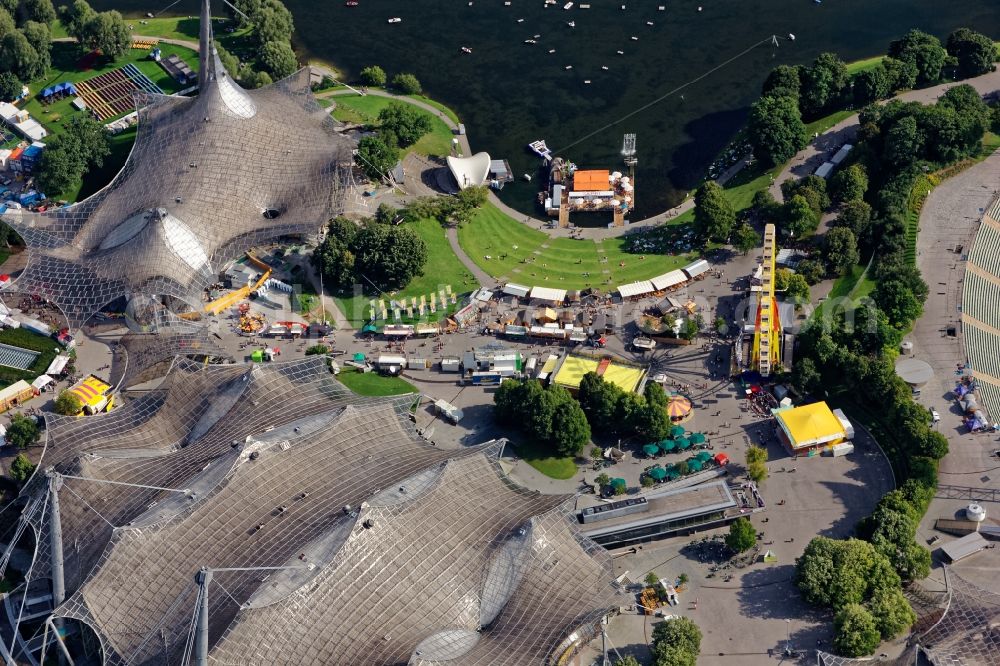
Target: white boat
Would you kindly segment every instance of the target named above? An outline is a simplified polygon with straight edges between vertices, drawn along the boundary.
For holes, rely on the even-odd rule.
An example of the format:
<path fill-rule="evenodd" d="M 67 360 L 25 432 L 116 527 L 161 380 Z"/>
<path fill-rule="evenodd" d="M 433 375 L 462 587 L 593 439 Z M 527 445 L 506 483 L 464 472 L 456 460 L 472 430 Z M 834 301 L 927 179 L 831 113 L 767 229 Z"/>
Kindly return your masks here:
<path fill-rule="evenodd" d="M 570 27 L 575 29 L 576 25 L 575 21 L 570 21 L 566 24 Z"/>
<path fill-rule="evenodd" d="M 571 70 L 573 67 L 572 65 L 568 65 L 563 69 L 567 70 Z"/>
<path fill-rule="evenodd" d="M 542 36 L 540 34 L 536 34 L 532 36 L 534 39 L 538 39 Z"/>
<path fill-rule="evenodd" d="M 652 21 L 648 21 L 645 23 L 649 26 L 654 26 L 654 22 Z"/>
<path fill-rule="evenodd" d="M 551 49 L 547 52 L 550 54 L 554 54 L 556 51 L 556 49 Z"/>
<path fill-rule="evenodd" d="M 631 36 L 631 40 L 634 41 L 638 41 L 639 38 L 636 36 Z"/>
<path fill-rule="evenodd" d="M 524 180 L 530 182 L 532 178 L 531 174 L 525 173 L 523 176 Z"/>
<path fill-rule="evenodd" d="M 536 40 L 532 39 L 528 39 L 524 40 L 525 45 L 526 44 L 535 44 L 537 43 Z"/>
<path fill-rule="evenodd" d="M 658 7 L 658 11 L 665 11 L 666 7 L 663 5 L 659 5 Z"/>
<path fill-rule="evenodd" d="M 795 40 L 795 36 L 793 33 L 789 33 L 788 35 L 788 39 L 791 41 L 793 41 Z"/>
<path fill-rule="evenodd" d="M 464 47 L 461 47 L 462 52 L 469 54 L 473 53 L 472 52 L 471 48 L 463 46 Z"/>
<path fill-rule="evenodd" d="M 617 53 L 619 55 L 624 55 L 624 51 L 620 50 L 618 50 Z"/>
<path fill-rule="evenodd" d="M 585 84 L 590 84 L 592 80 L 586 79 L 584 81 Z"/>
<path fill-rule="evenodd" d="M 387 23 L 392 24 L 400 23 L 402 22 L 402 18 L 398 17 L 392 17 L 387 20 Z"/>
<path fill-rule="evenodd" d="M 524 18 L 519 18 L 517 21 L 517 23 L 522 23 L 524 22 Z"/>
<path fill-rule="evenodd" d="M 549 162 L 552 158 L 551 150 L 548 148 L 544 139 L 534 141 L 528 144 L 529 149 L 533 151 L 537 155 Z"/>
<path fill-rule="evenodd" d="M 605 65 L 601 67 L 602 70 L 607 71 L 609 70 L 609 67 Z"/>
<path fill-rule="evenodd" d="M 574 5 L 574 3 L 572 2 L 567 2 L 563 7 L 564 10 L 568 10 L 572 8 Z"/>

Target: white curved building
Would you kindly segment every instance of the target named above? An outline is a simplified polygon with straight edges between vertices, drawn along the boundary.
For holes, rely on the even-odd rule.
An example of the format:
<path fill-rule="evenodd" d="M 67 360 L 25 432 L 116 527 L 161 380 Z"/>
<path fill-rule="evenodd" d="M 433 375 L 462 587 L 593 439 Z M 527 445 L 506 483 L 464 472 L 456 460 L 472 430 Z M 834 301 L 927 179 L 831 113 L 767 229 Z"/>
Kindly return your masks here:
<path fill-rule="evenodd" d="M 450 171 L 461 190 L 472 186 L 479 186 L 486 183 L 490 171 L 491 157 L 487 152 L 480 152 L 468 157 L 460 157 L 448 156 L 446 160 Z"/>

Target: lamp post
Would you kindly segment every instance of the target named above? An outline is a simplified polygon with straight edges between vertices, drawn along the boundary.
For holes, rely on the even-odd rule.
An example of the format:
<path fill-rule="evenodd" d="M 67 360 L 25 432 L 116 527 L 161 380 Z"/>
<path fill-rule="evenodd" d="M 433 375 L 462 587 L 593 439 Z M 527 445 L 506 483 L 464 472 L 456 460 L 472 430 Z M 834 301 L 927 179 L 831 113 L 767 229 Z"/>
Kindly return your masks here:
<path fill-rule="evenodd" d="M 792 651 L 790 639 L 790 619 L 786 619 L 786 641 L 785 652 L 786 656 L 792 656 Z"/>

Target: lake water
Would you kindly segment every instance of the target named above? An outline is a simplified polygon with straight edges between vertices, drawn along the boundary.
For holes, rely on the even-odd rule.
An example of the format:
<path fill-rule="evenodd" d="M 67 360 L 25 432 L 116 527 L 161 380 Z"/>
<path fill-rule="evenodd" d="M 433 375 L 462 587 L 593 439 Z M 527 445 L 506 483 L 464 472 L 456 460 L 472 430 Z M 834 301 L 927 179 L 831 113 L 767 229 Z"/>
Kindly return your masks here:
<path fill-rule="evenodd" d="M 473 148 L 508 160 L 519 179 L 505 188 L 500 197 L 518 209 L 533 213 L 539 178 L 527 184 L 520 174 L 537 172 L 538 163 L 525 144 L 543 137 L 551 148 L 583 167 L 621 169 L 620 148 L 624 132 L 635 132 L 638 150 L 636 219 L 658 212 L 681 200 L 743 121 L 769 70 L 779 63 L 806 63 L 823 51 L 836 51 L 845 61 L 883 53 L 890 41 L 915 26 L 944 38 L 955 27 L 968 26 L 1000 39 L 1000 6 L 993 0 L 759 0 L 590 0 L 591 9 L 562 10 L 563 2 L 546 8 L 542 0 L 475 0 L 470 7 L 467 0 L 360 0 L 359 7 L 347 7 L 339 0 L 285 0 L 295 17 L 299 47 L 341 68 L 350 77 L 367 64 L 379 64 L 390 73 L 410 71 L 419 78 L 428 94 L 455 109 L 467 126 Z M 91 3 L 99 10 L 112 6 L 134 12 L 156 11 L 159 7 L 131 1 Z M 666 94 L 732 59 L 731 63 L 658 102 Z M 197 13 L 197 3 L 185 0 L 171 10 L 182 14 Z M 777 49 L 768 42 L 772 33 L 779 37 Z M 401 17 L 403 22 L 389 25 L 388 17 Z M 223 6 L 217 1 L 212 10 L 220 14 Z"/>

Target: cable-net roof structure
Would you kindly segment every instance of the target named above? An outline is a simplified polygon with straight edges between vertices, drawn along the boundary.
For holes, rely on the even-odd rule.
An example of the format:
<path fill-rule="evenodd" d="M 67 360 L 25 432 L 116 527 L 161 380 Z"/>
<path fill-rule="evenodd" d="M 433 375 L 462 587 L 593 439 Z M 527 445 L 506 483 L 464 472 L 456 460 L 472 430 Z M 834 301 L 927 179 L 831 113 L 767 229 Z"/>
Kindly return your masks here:
<path fill-rule="evenodd" d="M 944 572 L 948 595 L 947 605 L 940 620 L 917 640 L 925 656 L 936 666 L 952 665 L 979 666 L 995 665 L 1000 661 L 1000 594 L 983 589 L 962 578 L 951 567 L 945 566 Z"/>
<path fill-rule="evenodd" d="M 322 356 L 268 365 L 206 365 L 179 357 L 161 385 L 107 414 L 84 418 L 50 417 L 41 469 L 25 488 L 23 521 L 36 535 L 35 557 L 26 578 L 29 589 L 59 576 L 52 558 L 52 482 L 62 485 L 57 495 L 62 547 L 59 551 L 67 597 L 53 615 L 82 621 L 94 631 L 109 664 L 179 664 L 189 655 L 192 613 L 201 594 L 193 576 L 204 567 L 216 572 L 208 587 L 211 658 L 218 664 L 458 663 L 542 663 L 576 647 L 599 617 L 618 604 L 608 554 L 576 532 L 562 496 L 546 496 L 520 488 L 503 476 L 495 460 L 498 444 L 444 451 L 417 436 L 409 411 L 415 395 L 368 399 L 352 393 L 331 375 Z"/>
<path fill-rule="evenodd" d="M 141 294 L 169 298 L 199 309 L 204 290 L 214 282 L 222 266 L 249 248 L 284 236 L 314 233 L 342 206 L 354 143 L 335 131 L 335 122 L 311 97 L 308 68 L 261 89 L 246 91 L 228 76 L 213 46 L 207 0 L 203 7 L 199 83 L 199 94 L 193 98 L 142 93 L 134 94 L 140 123 L 135 144 L 122 171 L 102 191 L 74 205 L 38 213 L 12 209 L 2 217 L 23 236 L 29 251 L 29 263 L 12 288 L 46 297 L 60 308 L 73 328 L 78 327 L 103 306 L 120 297 Z"/>
<path fill-rule="evenodd" d="M 110 376 L 112 385 L 126 388 L 164 376 L 176 357 L 195 358 L 210 358 L 233 362 L 231 355 L 216 343 L 206 327 L 197 325 L 171 327 L 155 333 L 127 333 L 114 344 Z"/>

